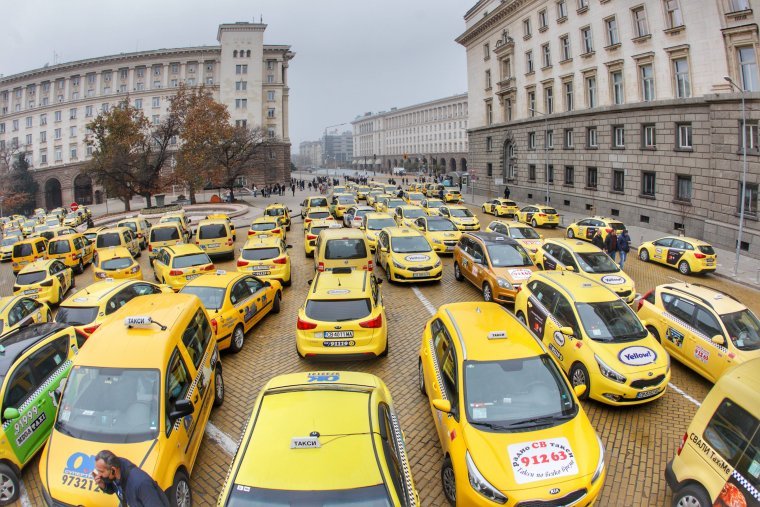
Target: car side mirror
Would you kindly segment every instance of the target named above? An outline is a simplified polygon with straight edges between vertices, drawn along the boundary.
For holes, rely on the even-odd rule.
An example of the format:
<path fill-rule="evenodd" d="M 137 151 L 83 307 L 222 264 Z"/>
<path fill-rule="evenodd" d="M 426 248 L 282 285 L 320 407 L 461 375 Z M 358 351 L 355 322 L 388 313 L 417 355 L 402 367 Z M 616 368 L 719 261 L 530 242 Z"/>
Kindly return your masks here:
<path fill-rule="evenodd" d="M 383 253 L 387 253 L 388 252 L 388 248 L 386 247 L 380 247 L 380 251 L 385 252 Z"/>
<path fill-rule="evenodd" d="M 291 249 L 292 247 L 292 245 L 288 245 L 290 244 L 286 245 L 286 249 Z"/>
<path fill-rule="evenodd" d="M 432 402 L 433 406 L 438 410 L 445 413 L 451 413 L 452 408 L 449 400 L 438 399 L 434 399 Z"/>
<path fill-rule="evenodd" d="M 584 395 L 587 389 L 585 384 L 574 385 L 573 389 L 576 396 L 580 397 Z"/>
<path fill-rule="evenodd" d="M 711 338 L 712 343 L 719 345 L 725 345 L 725 338 L 721 335 L 716 335 Z"/>
<path fill-rule="evenodd" d="M 309 279 L 311 280 L 307 280 L 307 285 L 311 285 L 313 281 L 313 279 Z"/>
<path fill-rule="evenodd" d="M 572 336 L 574 333 L 573 328 L 568 326 L 564 326 L 566 327 L 562 327 L 559 329 L 560 333 L 566 336 Z"/>
<path fill-rule="evenodd" d="M 20 414 L 18 410 L 18 409 L 11 407 L 7 407 L 3 412 L 3 419 L 10 421 L 19 418 Z"/>
<path fill-rule="evenodd" d="M 570 265 L 566 266 L 563 268 L 567 271 L 574 272 L 575 270 L 576 269 L 572 266 L 568 266 Z"/>
<path fill-rule="evenodd" d="M 177 420 L 181 418 L 192 414 L 194 410 L 194 407 L 191 401 L 186 399 L 178 400 L 174 403 L 174 408 L 169 414 L 169 420 L 173 423 Z"/>

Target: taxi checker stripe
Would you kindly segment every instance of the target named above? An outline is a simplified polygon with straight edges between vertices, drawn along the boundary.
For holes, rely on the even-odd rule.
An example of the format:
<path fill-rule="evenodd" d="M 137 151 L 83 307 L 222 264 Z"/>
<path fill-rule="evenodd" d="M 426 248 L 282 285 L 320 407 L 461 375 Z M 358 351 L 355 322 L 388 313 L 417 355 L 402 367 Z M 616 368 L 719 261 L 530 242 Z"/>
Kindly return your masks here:
<path fill-rule="evenodd" d="M 67 359 L 47 378 L 47 380 L 36 389 L 17 410 L 20 414 L 30 405 L 37 400 L 37 399 L 42 393 L 48 389 L 58 376 L 71 366 L 72 361 Z M 3 423 L 3 431 L 11 424 L 10 420 Z"/>
<path fill-rule="evenodd" d="M 186 400 L 190 400 L 195 390 L 200 379 L 203 375 L 203 365 L 205 365 L 210 352 L 213 350 L 216 350 L 216 345 L 206 351 L 199 365 L 199 369 L 189 388 L 185 398 Z M 182 417 L 175 422 L 173 430 L 178 430 Z M 214 365 L 211 365 L 213 370 Z"/>
<path fill-rule="evenodd" d="M 760 501 L 760 492 L 746 479 L 736 470 L 732 471 L 732 476 L 753 496 L 755 500 Z"/>
<path fill-rule="evenodd" d="M 549 319 L 551 319 L 558 327 L 562 327 L 562 325 L 554 316 L 535 296 L 532 295 L 528 298 L 541 309 L 545 312 Z"/>
<path fill-rule="evenodd" d="M 409 504 L 411 507 L 416 505 L 414 494 L 414 490 L 409 469 L 406 452 L 405 445 L 396 414 L 391 411 L 391 418 L 393 426 L 394 436 L 397 442 L 402 467 L 404 476 Z"/>
<path fill-rule="evenodd" d="M 663 312 L 663 315 L 671 319 L 680 325 L 687 329 L 693 333 L 701 339 L 723 352 L 728 352 L 727 348 L 719 344 L 715 344 L 712 340 L 697 329 L 683 321 L 677 317 L 667 312 Z"/>
<path fill-rule="evenodd" d="M 441 391 L 442 399 L 446 400 L 448 399 L 441 374 L 437 357 L 436 351 L 432 337 L 430 338 L 429 344 L 431 352 L 431 356 L 433 361 L 433 365 L 437 380 Z"/>

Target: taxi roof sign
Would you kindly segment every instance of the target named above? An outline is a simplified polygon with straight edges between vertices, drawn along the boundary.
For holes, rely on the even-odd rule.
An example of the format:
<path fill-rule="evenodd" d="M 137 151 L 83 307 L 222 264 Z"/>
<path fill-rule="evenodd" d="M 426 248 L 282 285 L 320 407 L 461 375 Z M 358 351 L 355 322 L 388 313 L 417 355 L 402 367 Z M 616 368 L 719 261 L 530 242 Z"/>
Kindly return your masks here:
<path fill-rule="evenodd" d="M 292 449 L 299 449 L 320 448 L 321 444 L 319 441 L 318 437 L 308 436 L 310 437 L 292 437 L 290 447 Z"/>
<path fill-rule="evenodd" d="M 149 327 L 153 322 L 151 316 L 129 316 L 124 318 L 124 322 L 125 326 L 130 328 L 135 327 Z"/>
<path fill-rule="evenodd" d="M 488 333 L 487 337 L 489 340 L 494 339 L 506 339 L 507 335 L 506 331 L 502 330 L 500 331 L 492 331 Z"/>

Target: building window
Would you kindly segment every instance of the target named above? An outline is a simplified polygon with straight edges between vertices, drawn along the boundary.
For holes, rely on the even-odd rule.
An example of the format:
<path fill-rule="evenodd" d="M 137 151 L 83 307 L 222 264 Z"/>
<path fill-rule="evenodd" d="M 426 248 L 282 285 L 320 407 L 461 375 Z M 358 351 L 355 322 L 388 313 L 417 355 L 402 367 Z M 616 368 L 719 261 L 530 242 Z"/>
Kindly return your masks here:
<path fill-rule="evenodd" d="M 528 148 L 531 150 L 535 150 L 536 146 L 536 133 L 534 132 L 529 132 L 528 135 Z"/>
<path fill-rule="evenodd" d="M 486 137 L 486 150 L 487 152 L 491 152 L 492 150 L 492 138 L 493 137 L 490 136 Z"/>
<path fill-rule="evenodd" d="M 605 24 L 607 35 L 607 41 L 609 46 L 619 45 L 620 43 L 617 24 L 615 16 L 605 19 Z"/>
<path fill-rule="evenodd" d="M 144 89 L 144 83 L 140 82 L 139 81 L 136 85 L 136 90 L 139 91 L 143 91 Z"/>
<path fill-rule="evenodd" d="M 161 81 L 159 80 L 154 80 L 153 83 L 152 88 L 155 89 L 161 88 Z"/>
<path fill-rule="evenodd" d="M 247 70 L 248 66 L 247 64 L 239 64 L 237 65 L 236 66 L 236 74 L 240 75 L 241 74 L 247 74 Z"/>
<path fill-rule="evenodd" d="M 275 68 L 276 61 L 274 60 L 267 60 L 267 69 L 270 70 L 274 70 Z M 250 56 L 250 53 L 248 53 L 247 56 Z"/>
<path fill-rule="evenodd" d="M 32 134 L 27 134 L 26 137 L 26 145 L 28 146 L 32 144 Z"/>
<path fill-rule="evenodd" d="M 136 99 L 135 100 L 134 107 L 141 110 L 143 107 L 143 99 L 139 98 L 138 98 Z"/>
<path fill-rule="evenodd" d="M 568 35 L 564 35 L 560 37 L 560 45 L 561 49 L 562 61 L 566 61 L 571 59 L 572 57 L 570 43 Z"/>
<path fill-rule="evenodd" d="M 61 162 L 62 160 L 62 148 L 60 147 L 55 147 L 54 152 L 54 156 L 55 162 Z"/>
<path fill-rule="evenodd" d="M 528 51 L 525 53 L 526 59 L 526 65 L 527 73 L 531 73 L 534 72 L 534 67 L 532 55 L 532 51 Z"/>
<path fill-rule="evenodd" d="M 757 216 L 758 212 L 758 183 L 746 183 L 744 195 L 744 213 Z M 740 212 L 742 189 L 741 181 L 739 183 L 737 205 L 737 212 Z"/>
<path fill-rule="evenodd" d="M 642 172 L 642 182 L 641 195 L 649 197 L 655 197 L 656 172 Z"/>
<path fill-rule="evenodd" d="M 268 108 L 267 111 L 267 118 L 275 118 L 275 108 Z M 247 99 L 242 99 L 245 100 Z"/>
<path fill-rule="evenodd" d="M 692 140 L 692 127 L 691 123 L 682 123 L 677 125 L 677 138 L 676 145 L 678 149 L 689 150 L 693 149 Z"/>
<path fill-rule="evenodd" d="M 625 144 L 624 139 L 624 127 L 621 125 L 614 125 L 612 128 L 613 148 L 624 148 Z"/>
<path fill-rule="evenodd" d="M 760 145 L 760 139 L 758 139 L 758 124 L 756 121 L 748 122 L 745 123 L 745 137 L 742 139 L 741 132 L 741 121 L 739 127 L 740 136 L 739 137 L 739 150 L 741 151 L 743 148 L 742 142 L 746 142 L 746 148 L 748 152 L 758 152 L 758 148 Z"/>
<path fill-rule="evenodd" d="M 62 136 L 62 129 L 58 128 L 56 129 L 54 129 L 54 139 L 56 140 L 60 140 Z"/>
<path fill-rule="evenodd" d="M 544 90 L 545 94 L 545 114 L 553 114 L 553 88 L 550 86 L 546 86 Z"/>
<path fill-rule="evenodd" d="M 668 29 L 683 26 L 683 20 L 681 10 L 679 5 L 678 0 L 664 0 L 664 4 L 665 8 L 667 25 Z"/>
<path fill-rule="evenodd" d="M 47 139 L 47 132 L 45 131 L 41 131 L 40 134 L 40 141 L 41 143 L 45 143 Z"/>
<path fill-rule="evenodd" d="M 493 123 L 493 107 L 491 102 L 486 103 L 486 117 L 487 125 L 492 125 Z"/>
<path fill-rule="evenodd" d="M 553 149 L 553 130 L 547 130 L 545 133 L 545 147 L 548 149 Z"/>
<path fill-rule="evenodd" d="M 237 109 L 247 109 L 247 99 L 235 99 L 236 110 Z M 273 117 L 274 113 L 273 109 L 272 112 L 272 116 L 269 117 Z"/>
<path fill-rule="evenodd" d="M 170 67 L 171 73 L 176 74 L 179 72 L 179 64 L 175 63 L 172 63 Z"/>
<path fill-rule="evenodd" d="M 274 75 L 270 74 L 268 74 L 267 77 L 267 83 L 269 84 L 273 84 L 274 82 Z"/>
<path fill-rule="evenodd" d="M 730 0 L 729 5 L 730 3 L 730 12 L 738 12 L 751 9 L 750 8 L 749 0 Z"/>
<path fill-rule="evenodd" d="M 593 39 L 592 30 L 590 26 L 589 27 L 585 27 L 581 29 L 581 36 L 583 43 L 583 53 L 588 54 L 594 52 L 593 43 Z"/>
<path fill-rule="evenodd" d="M 45 150 L 41 150 L 40 153 L 40 163 L 43 164 L 47 164 L 47 151 Z"/>
<path fill-rule="evenodd" d="M 624 99 L 623 75 L 622 71 L 615 71 L 611 73 L 612 92 L 613 98 L 613 102 L 616 104 L 623 104 Z"/>
<path fill-rule="evenodd" d="M 70 159 L 72 160 L 76 160 L 77 158 L 77 148 L 76 146 L 72 146 L 71 148 L 70 146 Z"/>
<path fill-rule="evenodd" d="M 651 124 L 646 124 L 642 126 L 642 148 L 650 149 L 654 149 L 656 146 L 656 132 L 655 125 Z"/>
<path fill-rule="evenodd" d="M 71 108 L 70 111 L 70 119 L 72 120 L 77 118 L 77 108 Z"/>
<path fill-rule="evenodd" d="M 632 9 L 632 13 L 634 28 L 635 38 L 644 37 L 650 34 L 646 16 L 645 6 L 641 5 L 643 6 L 636 7 Z"/>
<path fill-rule="evenodd" d="M 688 175 L 677 175 L 676 188 L 676 200 L 684 202 L 690 202 L 692 195 L 692 177 Z"/>
<path fill-rule="evenodd" d="M 531 91 L 527 93 L 528 103 L 528 109 L 529 115 L 530 117 L 534 117 L 536 113 L 535 109 L 536 105 L 535 91 Z"/>
<path fill-rule="evenodd" d="M 538 12 L 539 27 L 539 30 L 543 30 L 548 28 L 548 18 L 546 9 L 544 9 Z"/>
<path fill-rule="evenodd" d="M 513 117 L 512 99 L 505 99 L 504 106 L 505 104 L 505 115 L 507 119 L 507 121 L 512 121 Z"/>
<path fill-rule="evenodd" d="M 25 118 L 26 128 L 31 128 L 32 126 L 32 117 L 27 117 Z"/>
<path fill-rule="evenodd" d="M 563 84 L 564 89 L 565 103 L 565 111 L 573 111 L 573 85 L 572 81 L 568 81 Z"/>
<path fill-rule="evenodd" d="M 247 81 L 236 81 L 236 91 L 246 91 L 247 89 Z"/>
<path fill-rule="evenodd" d="M 6 130 L 5 125 L 5 123 L 0 123 L 0 134 L 4 134 Z"/>
<path fill-rule="evenodd" d="M 590 189 L 597 189 L 597 167 L 587 167 L 586 174 L 586 187 Z"/>
<path fill-rule="evenodd" d="M 484 60 L 488 60 L 490 57 L 490 44 L 488 43 L 483 44 Z"/>
<path fill-rule="evenodd" d="M 529 181 L 536 181 L 536 167 L 533 163 L 528 166 L 528 177 Z"/>
<path fill-rule="evenodd" d="M 568 128 L 564 130 L 564 148 L 567 149 L 571 149 L 574 147 L 573 134 L 573 129 Z"/>
<path fill-rule="evenodd" d="M 586 132 L 587 148 L 598 148 L 598 133 L 596 127 L 587 127 Z"/>
<path fill-rule="evenodd" d="M 641 77 L 641 85 L 642 101 L 651 101 L 655 99 L 655 93 L 653 69 L 652 63 L 639 66 Z"/>
<path fill-rule="evenodd" d="M 56 122 L 60 122 L 62 119 L 62 112 L 60 111 L 55 111 L 54 114 L 54 121 Z"/>
<path fill-rule="evenodd" d="M 485 72 L 485 86 L 486 90 L 490 90 L 492 87 L 491 75 L 491 71 L 492 70 L 488 69 Z"/>
<path fill-rule="evenodd" d="M 615 192 L 624 192 L 624 186 L 625 174 L 624 170 L 613 170 L 613 181 L 612 190 Z"/>
<path fill-rule="evenodd" d="M 160 106 L 160 97 L 153 97 L 152 100 L 152 108 L 159 108 Z"/>
<path fill-rule="evenodd" d="M 155 125 L 159 125 L 160 121 L 160 115 L 152 115 L 152 124 Z"/>
<path fill-rule="evenodd" d="M 551 66 L 551 58 L 550 47 L 549 43 L 545 43 L 547 44 L 542 45 L 542 60 L 543 68 L 546 68 Z"/>
<path fill-rule="evenodd" d="M 76 137 L 77 135 L 77 128 L 76 126 L 72 126 L 71 128 L 70 126 L 70 137 Z"/>
<path fill-rule="evenodd" d="M 528 38 L 531 37 L 532 33 L 531 23 L 530 19 L 524 19 L 523 22 L 524 38 Z"/>
<path fill-rule="evenodd" d="M 557 16 L 558 20 L 563 20 L 568 17 L 567 16 L 567 5 L 566 0 L 559 0 L 557 3 Z"/>
<path fill-rule="evenodd" d="M 585 79 L 586 88 L 587 108 L 593 108 L 597 106 L 597 97 L 596 76 L 590 76 Z"/>
<path fill-rule="evenodd" d="M 574 167 L 572 166 L 565 166 L 564 170 L 565 176 L 564 184 L 567 186 L 574 186 Z"/>
<path fill-rule="evenodd" d="M 488 177 L 492 177 L 493 175 L 493 164 L 491 163 L 487 163 L 487 175 Z"/>
<path fill-rule="evenodd" d="M 268 91 L 267 92 L 267 100 L 270 101 L 275 101 L 275 91 L 271 90 L 270 90 Z"/>
<path fill-rule="evenodd" d="M 676 91 L 676 98 L 686 98 L 690 97 L 690 84 L 688 64 L 686 57 L 673 60 L 673 68 L 675 77 Z"/>
<path fill-rule="evenodd" d="M 760 90 L 760 86 L 758 84 L 758 70 L 755 50 L 754 46 L 743 47 L 737 48 L 738 58 L 740 69 L 740 74 L 743 87 L 745 91 L 756 91 Z"/>
<path fill-rule="evenodd" d="M 546 178 L 549 183 L 554 183 L 554 168 L 552 164 L 549 164 L 546 168 L 545 174 Z"/>

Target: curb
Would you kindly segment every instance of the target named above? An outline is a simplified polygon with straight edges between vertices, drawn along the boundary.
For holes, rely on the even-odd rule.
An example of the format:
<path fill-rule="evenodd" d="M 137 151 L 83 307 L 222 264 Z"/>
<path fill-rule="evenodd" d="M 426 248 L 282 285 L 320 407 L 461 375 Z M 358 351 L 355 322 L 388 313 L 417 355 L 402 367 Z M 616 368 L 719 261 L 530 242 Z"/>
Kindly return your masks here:
<path fill-rule="evenodd" d="M 247 204 L 236 205 L 234 204 L 218 204 L 205 203 L 182 207 L 189 215 L 207 212 L 226 212 L 231 219 L 247 214 L 250 210 L 251 206 Z M 138 216 L 147 220 L 154 218 L 159 218 L 162 214 L 148 215 L 143 215 L 139 209 L 134 211 L 123 212 L 118 215 L 110 215 L 107 217 L 94 220 L 95 226 L 105 226 L 113 224 L 129 216 Z"/>

